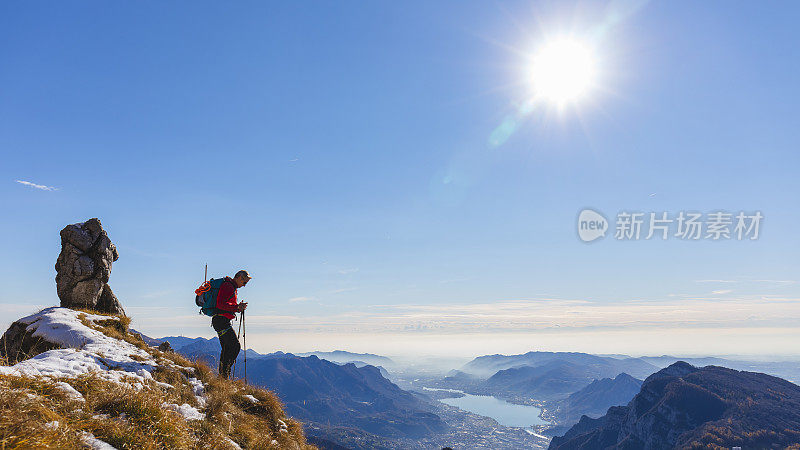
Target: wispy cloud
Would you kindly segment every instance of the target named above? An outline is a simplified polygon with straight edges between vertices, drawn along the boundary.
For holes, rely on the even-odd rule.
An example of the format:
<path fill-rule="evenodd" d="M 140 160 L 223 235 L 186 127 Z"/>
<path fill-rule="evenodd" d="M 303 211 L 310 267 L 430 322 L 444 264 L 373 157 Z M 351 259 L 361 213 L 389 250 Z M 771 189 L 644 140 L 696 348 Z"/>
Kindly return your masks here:
<path fill-rule="evenodd" d="M 346 292 L 354 291 L 360 289 L 357 287 L 350 287 L 346 288 L 342 288 L 333 290 L 328 293 L 332 294 L 338 294 Z"/>
<path fill-rule="evenodd" d="M 521 300 L 505 300 L 487 303 L 429 304 L 389 304 L 338 308 L 336 312 L 319 311 L 294 318 L 279 314 L 281 318 L 271 315 L 247 318 L 275 330 L 329 332 L 432 332 L 461 333 L 550 331 L 561 330 L 622 329 L 647 327 L 708 328 L 746 328 L 755 326 L 772 327 L 800 325 L 800 298 L 776 298 L 760 295 L 722 298 L 718 297 L 640 301 L 597 302 L 554 298 Z M 298 297 L 290 302 L 315 300 L 311 297 Z"/>
<path fill-rule="evenodd" d="M 310 301 L 314 299 L 313 297 L 299 296 L 301 297 L 294 297 L 289 299 L 290 304 L 291 303 L 302 302 Z"/>
<path fill-rule="evenodd" d="M 788 285 L 798 283 L 794 280 L 786 280 L 764 279 L 754 279 L 744 278 L 736 280 L 724 279 L 715 279 L 695 280 L 696 283 L 764 283 L 771 284 Z"/>
<path fill-rule="evenodd" d="M 15 180 L 17 183 L 37 189 L 47 191 L 55 191 L 59 189 L 60 188 L 55 187 L 38 184 L 29 181 L 21 180 Z"/>
<path fill-rule="evenodd" d="M 722 290 L 716 290 L 712 291 L 712 294 L 721 295 L 727 294 L 733 292 L 733 290 L 729 289 L 724 289 Z"/>
<path fill-rule="evenodd" d="M 346 269 L 342 269 L 337 272 L 340 274 L 348 274 L 355 273 L 359 271 L 359 268 L 350 268 Z"/>

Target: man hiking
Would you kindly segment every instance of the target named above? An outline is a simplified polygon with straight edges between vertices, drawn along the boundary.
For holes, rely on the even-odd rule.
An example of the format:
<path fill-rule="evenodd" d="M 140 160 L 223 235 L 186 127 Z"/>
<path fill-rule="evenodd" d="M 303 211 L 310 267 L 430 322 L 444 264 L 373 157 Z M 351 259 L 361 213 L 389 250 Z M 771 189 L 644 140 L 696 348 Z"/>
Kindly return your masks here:
<path fill-rule="evenodd" d="M 219 288 L 216 305 L 217 311 L 212 318 L 212 325 L 218 335 L 221 346 L 221 352 L 219 361 L 219 375 L 223 378 L 228 379 L 233 365 L 241 349 L 240 344 L 231 324 L 236 312 L 244 312 L 247 306 L 246 302 L 239 303 L 237 299 L 237 289 L 245 286 L 252 278 L 246 270 L 239 270 L 233 278 L 227 276 Z"/>

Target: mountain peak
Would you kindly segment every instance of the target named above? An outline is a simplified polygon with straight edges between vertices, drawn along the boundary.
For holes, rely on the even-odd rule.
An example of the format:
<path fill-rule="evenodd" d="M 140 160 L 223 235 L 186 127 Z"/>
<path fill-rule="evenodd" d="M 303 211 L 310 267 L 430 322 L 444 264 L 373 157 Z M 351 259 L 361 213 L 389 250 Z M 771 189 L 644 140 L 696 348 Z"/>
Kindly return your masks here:
<path fill-rule="evenodd" d="M 648 377 L 641 386 L 641 390 L 626 406 L 610 408 L 605 416 L 595 419 L 584 417 L 562 437 L 552 438 L 550 449 L 641 448 L 671 448 L 720 447 L 765 448 L 777 445 L 789 445 L 797 442 L 798 434 L 795 430 L 800 429 L 800 386 L 779 378 L 760 373 L 738 371 L 716 366 L 697 368 L 687 363 L 679 361 Z"/>
<path fill-rule="evenodd" d="M 173 352 L 163 352 L 148 345 L 141 336 L 128 330 L 129 317 L 99 314 L 60 307 L 52 307 L 15 321 L 0 340 L 0 353 L 11 365 L 0 365 L 0 419 L 10 437 L 4 443 L 11 446 L 66 448 L 113 446 L 119 448 L 187 448 L 206 442 L 219 442 L 231 448 L 247 447 L 314 448 L 306 444 L 301 425 L 286 416 L 278 399 L 271 392 L 234 381 L 220 379 L 206 366 L 189 360 Z"/>

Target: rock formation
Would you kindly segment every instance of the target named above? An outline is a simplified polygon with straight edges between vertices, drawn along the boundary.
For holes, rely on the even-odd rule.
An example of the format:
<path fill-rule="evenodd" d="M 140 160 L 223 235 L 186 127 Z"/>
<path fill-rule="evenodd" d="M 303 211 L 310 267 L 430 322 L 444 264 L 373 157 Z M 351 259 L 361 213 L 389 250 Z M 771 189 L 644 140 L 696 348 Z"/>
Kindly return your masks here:
<path fill-rule="evenodd" d="M 113 262 L 118 259 L 118 252 L 97 218 L 93 218 L 85 222 L 66 226 L 60 233 L 62 249 L 55 266 L 57 272 L 56 279 L 57 291 L 62 307 L 88 309 L 106 313 L 124 314 L 124 310 L 108 284 Z"/>

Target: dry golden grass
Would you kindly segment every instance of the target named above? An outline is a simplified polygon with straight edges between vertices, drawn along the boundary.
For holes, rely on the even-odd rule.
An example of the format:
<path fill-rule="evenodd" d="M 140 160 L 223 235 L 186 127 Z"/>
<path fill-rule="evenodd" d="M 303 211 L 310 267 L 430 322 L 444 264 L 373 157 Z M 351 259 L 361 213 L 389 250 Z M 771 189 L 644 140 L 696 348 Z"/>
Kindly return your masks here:
<path fill-rule="evenodd" d="M 212 377 L 205 380 L 207 392 L 206 420 L 188 420 L 162 406 L 163 402 L 199 406 L 183 372 L 158 369 L 153 375 L 156 380 L 168 383 L 175 387 L 166 389 L 152 383 L 138 392 L 129 385 L 107 381 L 91 375 L 65 380 L 83 395 L 85 401 L 74 400 L 55 387 L 56 379 L 0 375 L 0 448 L 80 448 L 80 432 L 87 432 L 117 448 L 173 448 L 177 449 L 202 448 L 232 448 L 226 439 L 231 439 L 243 448 L 281 448 L 312 449 L 306 442 L 301 425 L 285 416 L 280 402 L 271 392 L 246 385 L 242 382 L 217 379 L 207 368 L 194 371 L 200 377 L 204 371 Z M 244 396 L 249 394 L 259 400 L 256 404 Z M 55 421 L 59 426 L 46 426 Z M 282 430 L 281 421 L 287 426 Z"/>
<path fill-rule="evenodd" d="M 33 448 L 82 448 L 81 433 L 87 432 L 119 449 L 232 449 L 229 439 L 244 448 L 260 449 L 264 448 L 311 449 L 316 448 L 306 443 L 301 424 L 286 417 L 280 402 L 272 392 L 247 385 L 241 381 L 220 379 L 202 362 L 191 361 L 176 353 L 159 351 L 146 345 L 139 335 L 128 332 L 130 318 L 114 316 L 95 322 L 82 313 L 79 317 L 86 326 L 110 336 L 133 344 L 151 354 L 159 365 L 152 373 L 154 381 L 149 381 L 138 392 L 132 384 L 107 381 L 93 374 L 71 379 L 0 375 L 0 449 Z M 206 414 L 205 420 L 186 420 L 180 415 L 163 407 L 163 403 L 190 404 Z M 206 401 L 204 408 L 195 396 L 189 378 L 198 378 L 205 386 Z M 66 381 L 83 395 L 84 401 L 74 399 L 55 386 L 58 381 Z M 254 396 L 259 402 L 253 403 L 246 395 Z M 168 388 L 155 382 L 169 384 Z"/>
<path fill-rule="evenodd" d="M 60 426 L 55 427 L 53 422 L 63 418 L 61 413 L 70 404 L 69 399 L 50 384 L 31 378 L 0 376 L 0 448 L 8 449 L 25 448 L 75 448 L 81 444 L 78 434 Z"/>
<path fill-rule="evenodd" d="M 92 329 L 103 333 L 110 337 L 118 339 L 129 343 L 152 354 L 154 350 L 146 344 L 139 334 L 129 332 L 129 326 L 131 321 L 131 317 L 98 313 L 87 310 L 79 310 L 89 314 L 110 316 L 106 319 L 95 321 L 89 320 L 87 315 L 82 313 L 78 315 L 78 319 L 86 326 Z"/>
<path fill-rule="evenodd" d="M 305 439 L 301 425 L 295 421 L 285 417 L 282 405 L 274 394 L 266 390 L 253 387 L 245 384 L 239 380 L 225 380 L 214 377 L 208 384 L 208 401 L 205 411 L 209 422 L 214 424 L 244 448 L 274 448 L 273 440 L 277 441 L 278 448 L 291 448 L 296 445 L 300 448 L 314 448 L 305 444 Z M 257 399 L 259 403 L 254 403 L 244 395 L 249 395 Z M 281 422 L 285 423 L 285 429 L 281 430 Z"/>

